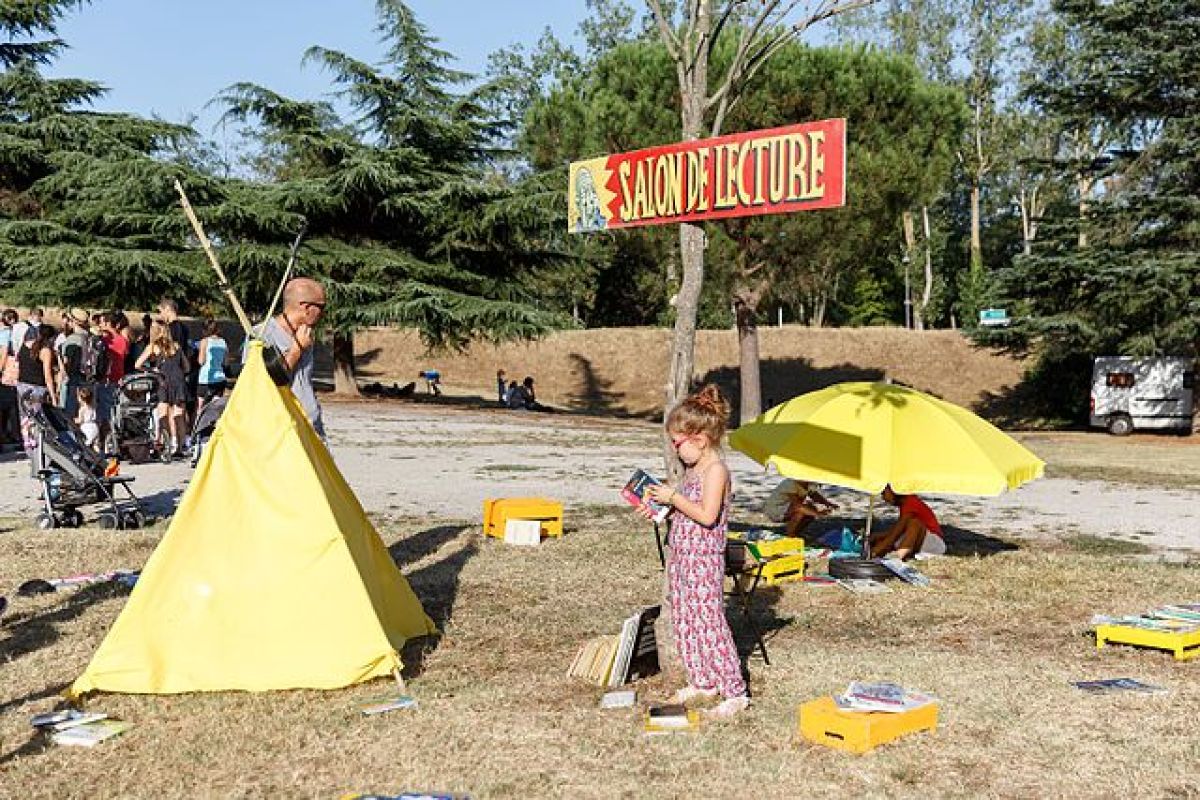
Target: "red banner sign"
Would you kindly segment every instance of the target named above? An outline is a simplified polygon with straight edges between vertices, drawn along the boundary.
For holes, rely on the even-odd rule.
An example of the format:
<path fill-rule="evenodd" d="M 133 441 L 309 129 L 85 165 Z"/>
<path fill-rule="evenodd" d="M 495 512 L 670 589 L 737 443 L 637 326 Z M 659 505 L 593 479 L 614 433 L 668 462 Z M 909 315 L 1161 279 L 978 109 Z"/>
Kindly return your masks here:
<path fill-rule="evenodd" d="M 636 226 L 803 211 L 845 206 L 845 119 L 832 119 L 760 131 L 748 132 L 607 156 L 573 163 L 570 169 L 568 226 L 571 232 L 588 232 Z"/>

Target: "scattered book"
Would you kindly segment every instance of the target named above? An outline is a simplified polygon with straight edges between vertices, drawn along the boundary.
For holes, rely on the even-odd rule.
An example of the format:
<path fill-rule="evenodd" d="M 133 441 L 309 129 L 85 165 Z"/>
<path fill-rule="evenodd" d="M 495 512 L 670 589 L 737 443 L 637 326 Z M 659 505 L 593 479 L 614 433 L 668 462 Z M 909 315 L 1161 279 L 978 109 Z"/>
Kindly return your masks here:
<path fill-rule="evenodd" d="M 894 574 L 905 582 L 916 586 L 927 587 L 931 585 L 931 580 L 913 567 L 899 559 L 893 558 L 882 559 L 882 564 Z"/>
<path fill-rule="evenodd" d="M 1173 633 L 1187 633 L 1200 630 L 1200 619 L 1194 621 L 1159 615 L 1160 609 L 1141 615 L 1132 615 L 1120 616 L 1094 615 L 1091 621 L 1092 626 L 1110 625 Z"/>
<path fill-rule="evenodd" d="M 353 793 L 342 796 L 341 800 L 470 800 L 469 796 L 456 794 L 417 792 L 404 792 L 399 794 L 391 795 Z"/>
<path fill-rule="evenodd" d="M 108 739 L 123 733 L 133 727 L 132 723 L 110 719 L 103 719 L 57 731 L 51 734 L 51 740 L 58 745 L 92 747 Z"/>
<path fill-rule="evenodd" d="M 636 469 L 621 492 L 621 496 L 631 505 L 635 507 L 647 506 L 651 509 L 653 522 L 661 523 L 667 516 L 671 509 L 646 497 L 647 487 L 654 485 L 661 485 L 660 481 L 641 469 Z"/>
<path fill-rule="evenodd" d="M 666 734 L 688 732 L 698 729 L 700 722 L 700 716 L 697 710 L 689 709 L 682 704 L 656 704 L 647 708 L 644 719 L 644 732 L 649 735 Z"/>
<path fill-rule="evenodd" d="M 838 585 L 854 593 L 861 594 L 872 594 L 887 593 L 893 590 L 883 583 L 871 578 L 855 578 L 853 579 L 837 579 Z"/>
<path fill-rule="evenodd" d="M 834 695 L 833 699 L 838 708 L 845 711 L 898 713 L 915 709 L 937 702 L 933 696 L 892 683 L 868 683 L 855 681 L 840 695 Z"/>
<path fill-rule="evenodd" d="M 108 714 L 100 712 L 88 712 L 72 709 L 37 715 L 31 720 L 31 724 L 37 728 L 54 732 L 63 731 L 80 725 L 84 725 L 107 719 Z"/>
<path fill-rule="evenodd" d="M 605 693 L 602 697 L 600 703 L 600 709 L 616 709 L 633 707 L 636 702 L 636 690 L 619 690 Z"/>
<path fill-rule="evenodd" d="M 621 634 L 598 636 L 585 642 L 579 650 L 567 672 L 568 677 L 577 677 L 599 686 L 620 687 L 632 681 L 654 674 L 660 671 L 654 625 L 661 612 L 661 606 L 655 605 L 641 609 L 623 622 Z"/>
<path fill-rule="evenodd" d="M 407 695 L 400 695 L 376 699 L 359 705 L 358 707 L 362 714 L 368 716 L 380 714 L 395 710 L 399 710 L 418 707 L 417 699 Z"/>
<path fill-rule="evenodd" d="M 1131 678 L 1117 678 L 1097 680 L 1072 682 L 1074 686 L 1085 692 L 1093 694 L 1109 694 L 1125 692 L 1146 693 L 1162 693 L 1168 691 L 1165 687 L 1147 684 Z"/>

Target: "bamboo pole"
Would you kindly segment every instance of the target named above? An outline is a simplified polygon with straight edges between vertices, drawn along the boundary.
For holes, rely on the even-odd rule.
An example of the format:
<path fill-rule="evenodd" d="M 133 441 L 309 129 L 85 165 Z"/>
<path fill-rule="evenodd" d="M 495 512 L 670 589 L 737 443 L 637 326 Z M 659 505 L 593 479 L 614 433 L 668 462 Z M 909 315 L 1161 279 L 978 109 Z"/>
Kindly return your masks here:
<path fill-rule="evenodd" d="M 210 263 L 217 275 L 219 280 L 218 287 L 227 298 L 232 306 L 239 321 L 248 337 L 253 335 L 250 322 L 227 279 L 225 274 L 216 257 L 213 247 L 193 209 L 180 182 L 176 180 L 174 185 L 180 197 L 183 209 Z"/>

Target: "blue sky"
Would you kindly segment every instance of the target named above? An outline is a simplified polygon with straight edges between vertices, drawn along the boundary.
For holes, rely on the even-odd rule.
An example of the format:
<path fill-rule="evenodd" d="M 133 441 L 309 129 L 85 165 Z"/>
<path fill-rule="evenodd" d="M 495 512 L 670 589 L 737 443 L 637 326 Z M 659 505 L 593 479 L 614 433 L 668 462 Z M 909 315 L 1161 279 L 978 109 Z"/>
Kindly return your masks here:
<path fill-rule="evenodd" d="M 96 0 L 63 20 L 59 33 L 72 48 L 56 63 L 51 74 L 96 79 L 111 89 L 109 94 L 95 106 L 100 110 L 122 110 L 179 121 L 194 113 L 200 115 L 200 133 L 209 134 L 218 113 L 203 106 L 224 87 L 241 80 L 259 83 L 290 96 L 312 99 L 329 90 L 328 76 L 314 66 L 300 67 L 304 49 L 316 43 L 372 62 L 381 53 L 373 30 L 375 0 Z M 577 25 L 586 13 L 585 0 L 409 0 L 410 8 L 444 48 L 459 57 L 458 68 L 477 73 L 484 69 L 488 53 L 516 42 L 534 43 L 548 25 L 560 39 L 575 42 Z"/>

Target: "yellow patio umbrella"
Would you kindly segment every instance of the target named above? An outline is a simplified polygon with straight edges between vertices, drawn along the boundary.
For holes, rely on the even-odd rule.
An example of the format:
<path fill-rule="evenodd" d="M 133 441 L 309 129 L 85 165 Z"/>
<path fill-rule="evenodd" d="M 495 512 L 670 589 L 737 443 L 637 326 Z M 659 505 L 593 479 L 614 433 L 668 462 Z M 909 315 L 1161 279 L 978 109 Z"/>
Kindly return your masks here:
<path fill-rule="evenodd" d="M 839 384 L 800 396 L 775 407 L 731 433 L 729 444 L 765 466 L 772 463 L 783 476 L 860 490 L 875 496 L 889 483 L 898 494 L 926 493 L 994 496 L 1042 476 L 1045 463 L 1005 433 L 968 410 L 910 388 L 886 383 L 855 382 Z M 867 526 L 869 531 L 871 512 L 869 508 Z"/>

